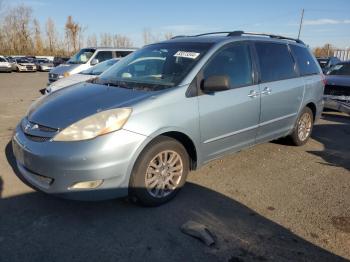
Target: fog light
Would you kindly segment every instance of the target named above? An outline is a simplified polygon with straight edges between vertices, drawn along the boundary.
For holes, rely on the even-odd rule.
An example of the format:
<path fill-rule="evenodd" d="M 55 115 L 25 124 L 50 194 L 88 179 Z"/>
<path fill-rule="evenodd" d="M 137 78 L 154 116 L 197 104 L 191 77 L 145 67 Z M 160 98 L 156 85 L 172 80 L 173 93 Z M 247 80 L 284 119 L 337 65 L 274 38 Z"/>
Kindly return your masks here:
<path fill-rule="evenodd" d="M 74 184 L 70 187 L 68 188 L 71 189 L 87 189 L 96 188 L 100 186 L 103 182 L 103 180 L 97 180 L 93 181 L 90 181 L 78 182 Z"/>

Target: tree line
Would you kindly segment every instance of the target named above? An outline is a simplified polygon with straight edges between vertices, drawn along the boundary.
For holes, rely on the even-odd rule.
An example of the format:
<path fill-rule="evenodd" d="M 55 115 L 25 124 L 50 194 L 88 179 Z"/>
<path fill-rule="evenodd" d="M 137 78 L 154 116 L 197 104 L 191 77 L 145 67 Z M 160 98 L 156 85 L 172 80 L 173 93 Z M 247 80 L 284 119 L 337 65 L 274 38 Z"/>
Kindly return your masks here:
<path fill-rule="evenodd" d="M 33 15 L 32 9 L 28 6 L 22 4 L 20 5 L 1 10 L 1 1 L 0 4 L 0 12 L 1 16 L 0 25 L 0 55 L 38 55 L 69 56 L 81 48 L 87 46 L 108 46 L 120 48 L 125 48 L 132 47 L 133 43 L 130 38 L 124 35 L 107 33 L 101 33 L 99 38 L 96 34 L 85 36 L 86 27 L 74 20 L 73 16 L 68 16 L 63 29 L 59 30 L 56 26 L 54 20 L 49 17 L 43 26 Z"/>
<path fill-rule="evenodd" d="M 73 16 L 68 16 L 64 28 L 57 28 L 53 19 L 49 17 L 43 25 L 34 17 L 31 7 L 22 4 L 5 9 L 2 0 L 0 0 L 0 55 L 41 55 L 64 56 L 70 56 L 82 47 L 91 46 L 105 46 L 121 48 L 129 48 L 134 46 L 132 41 L 128 36 L 120 34 L 105 33 L 85 35 L 87 27 L 74 20 Z M 173 37 L 172 32 L 167 32 L 163 34 L 155 34 L 149 29 L 144 29 L 142 35 L 144 44 L 148 44 Z M 329 44 L 323 45 L 325 46 L 312 48 L 315 56 L 332 56 L 334 52 L 337 48 Z"/>

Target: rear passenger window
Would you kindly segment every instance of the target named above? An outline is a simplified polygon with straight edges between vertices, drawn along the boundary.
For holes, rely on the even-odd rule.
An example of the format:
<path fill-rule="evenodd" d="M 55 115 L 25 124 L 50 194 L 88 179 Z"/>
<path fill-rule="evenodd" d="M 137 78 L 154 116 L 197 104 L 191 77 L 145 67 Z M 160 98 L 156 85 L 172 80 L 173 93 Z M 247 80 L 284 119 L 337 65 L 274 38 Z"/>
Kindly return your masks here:
<path fill-rule="evenodd" d="M 291 50 L 297 61 L 297 63 L 300 73 L 302 76 L 315 74 L 319 74 L 321 72 L 320 71 L 315 61 L 310 53 L 306 47 L 302 47 L 294 45 L 290 45 Z"/>
<path fill-rule="evenodd" d="M 231 88 L 235 88 L 238 87 L 252 84 L 252 73 L 251 60 L 250 55 L 249 46 L 244 44 L 245 45 L 235 45 L 225 48 L 221 50 L 216 54 L 214 56 L 206 66 L 203 72 L 204 78 L 206 79 L 211 76 L 218 75 L 225 75 L 229 77 L 231 84 Z"/>
<path fill-rule="evenodd" d="M 116 57 L 119 58 L 124 57 L 133 52 L 131 51 L 116 51 Z"/>
<path fill-rule="evenodd" d="M 292 78 L 296 77 L 297 75 L 294 69 L 294 62 L 286 44 L 268 43 L 258 42 L 256 44 L 256 48 L 259 59 L 259 63 L 260 67 L 261 77 L 260 77 L 262 82 L 268 82 Z"/>
<path fill-rule="evenodd" d="M 97 55 L 96 54 L 95 59 L 98 59 L 99 62 L 103 62 L 103 61 L 111 59 L 113 56 L 112 57 L 112 52 L 110 51 L 99 51 Z"/>

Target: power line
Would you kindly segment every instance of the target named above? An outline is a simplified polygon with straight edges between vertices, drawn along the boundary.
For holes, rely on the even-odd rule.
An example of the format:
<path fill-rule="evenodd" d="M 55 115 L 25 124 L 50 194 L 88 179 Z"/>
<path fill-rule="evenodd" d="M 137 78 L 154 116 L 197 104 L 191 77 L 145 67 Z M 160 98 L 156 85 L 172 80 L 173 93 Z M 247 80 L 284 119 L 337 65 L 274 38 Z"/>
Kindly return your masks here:
<path fill-rule="evenodd" d="M 304 14 L 304 9 L 302 9 L 300 23 L 299 27 L 298 38 L 297 39 L 301 38 L 300 37 L 300 35 L 302 27 Z"/>

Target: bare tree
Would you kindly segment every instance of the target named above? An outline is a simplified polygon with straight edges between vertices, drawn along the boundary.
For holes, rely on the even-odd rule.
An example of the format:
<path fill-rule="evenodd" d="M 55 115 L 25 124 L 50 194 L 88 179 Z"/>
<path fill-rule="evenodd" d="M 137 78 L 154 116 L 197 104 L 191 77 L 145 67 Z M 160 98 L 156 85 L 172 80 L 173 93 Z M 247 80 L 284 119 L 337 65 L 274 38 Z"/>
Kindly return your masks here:
<path fill-rule="evenodd" d="M 328 43 L 321 47 L 317 47 L 313 50 L 316 57 L 327 57 L 333 55 L 333 54 L 336 49 L 335 47 Z"/>
<path fill-rule="evenodd" d="M 174 34 L 171 32 L 168 32 L 164 33 L 164 37 L 167 41 L 168 40 L 174 37 Z"/>
<path fill-rule="evenodd" d="M 40 25 L 37 19 L 35 19 L 33 20 L 34 30 L 34 50 L 35 54 L 43 54 L 43 43 L 41 33 Z"/>
<path fill-rule="evenodd" d="M 108 47 L 112 46 L 113 40 L 113 38 L 111 34 L 107 33 L 101 33 L 100 36 L 100 45 L 103 46 L 107 47 L 108 45 Z"/>
<path fill-rule="evenodd" d="M 46 36 L 47 46 L 49 50 L 50 53 L 53 54 L 56 48 L 57 42 L 58 36 L 57 38 L 57 33 L 55 25 L 53 20 L 49 17 L 46 22 Z"/>
<path fill-rule="evenodd" d="M 93 35 L 89 35 L 87 38 L 87 41 L 86 42 L 88 47 L 96 47 L 98 45 L 97 38 L 96 34 L 91 34 Z"/>
<path fill-rule="evenodd" d="M 122 35 L 115 34 L 113 38 L 113 46 L 119 48 L 126 48 L 134 46 L 130 38 L 126 36 Z"/>
<path fill-rule="evenodd" d="M 21 54 L 27 54 L 32 52 L 33 43 L 32 42 L 32 32 L 30 27 L 30 23 L 32 20 L 32 9 L 24 5 L 19 5 L 19 6 L 8 9 L 7 15 L 4 17 L 4 21 L 2 31 L 4 35 L 3 36 L 8 43 L 6 48 L 11 50 L 13 52 Z"/>
<path fill-rule="evenodd" d="M 73 20 L 72 16 L 68 16 L 67 21 L 65 25 L 65 35 L 67 42 L 67 46 L 68 52 L 73 51 L 73 52 L 77 51 L 78 48 L 80 44 L 80 39 L 82 38 L 81 33 L 82 35 L 83 30 L 82 26 L 78 23 L 73 21 Z"/>

